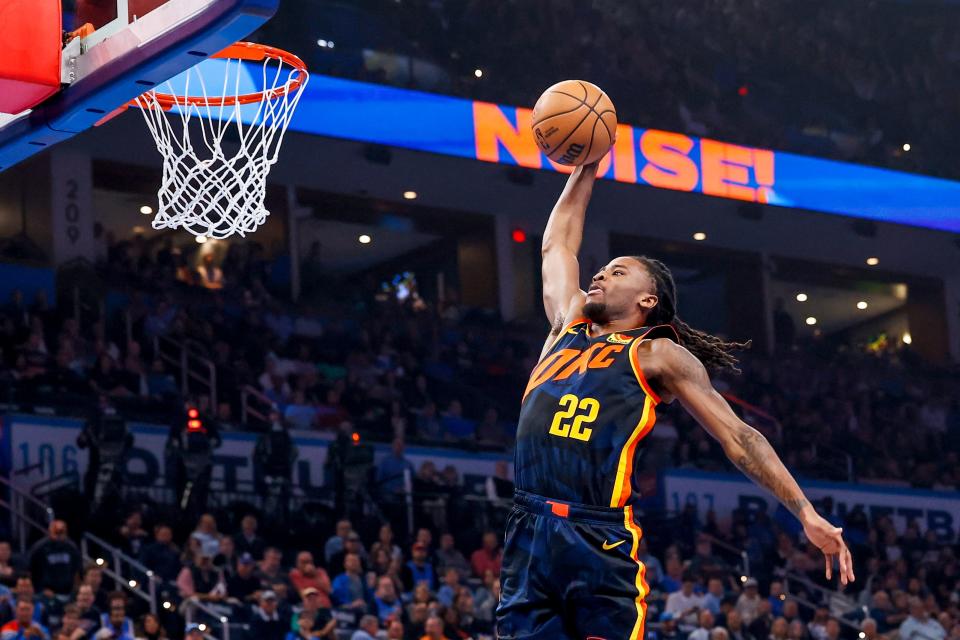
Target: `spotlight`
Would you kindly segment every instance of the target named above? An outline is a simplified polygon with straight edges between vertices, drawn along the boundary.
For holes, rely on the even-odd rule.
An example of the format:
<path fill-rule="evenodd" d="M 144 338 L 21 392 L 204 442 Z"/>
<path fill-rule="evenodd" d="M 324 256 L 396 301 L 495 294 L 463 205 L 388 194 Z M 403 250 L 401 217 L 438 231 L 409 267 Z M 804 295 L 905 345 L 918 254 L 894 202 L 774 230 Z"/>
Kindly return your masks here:
<path fill-rule="evenodd" d="M 693 234 L 693 239 L 697 241 L 702 241 L 706 240 L 707 236 L 704 232 L 697 232 Z"/>
<path fill-rule="evenodd" d="M 172 607 L 172 603 L 168 601 L 164 601 L 162 607 L 166 610 L 170 610 Z"/>
<path fill-rule="evenodd" d="M 912 337 L 910 333 L 909 332 L 905 332 L 902 336 L 902 341 L 903 343 L 908 345 L 912 344 Z"/>
<path fill-rule="evenodd" d="M 418 196 L 417 192 L 415 191 L 409 190 L 403 192 L 403 198 L 408 200 L 412 200 L 417 198 Z"/>
<path fill-rule="evenodd" d="M 812 317 L 807 317 L 805 321 L 807 325 L 814 325 L 818 322 L 816 318 L 811 316 Z"/>
<path fill-rule="evenodd" d="M 105 564 L 105 560 L 102 558 L 97 558 L 96 561 L 95 561 L 98 566 L 102 566 Z"/>
<path fill-rule="evenodd" d="M 149 215 L 153 213 L 153 210 L 151 206 L 147 205 L 144 205 L 140 207 L 140 213 L 145 215 Z"/>
<path fill-rule="evenodd" d="M 747 576 L 743 575 L 740 576 L 740 580 L 743 584 L 744 583 L 747 581 Z"/>
<path fill-rule="evenodd" d="M 368 244 L 372 242 L 372 237 L 366 234 L 363 234 L 358 237 L 358 242 L 362 244 Z"/>
<path fill-rule="evenodd" d="M 136 588 L 137 586 L 137 581 L 132 579 L 128 581 L 128 584 L 130 588 Z"/>
<path fill-rule="evenodd" d="M 482 69 L 477 68 L 476 70 L 475 68 L 474 74 L 476 78 L 480 78 L 483 76 L 483 72 Z"/>
<path fill-rule="evenodd" d="M 207 626 L 203 623 L 198 624 L 198 628 L 201 632 L 205 632 L 207 630 Z"/>
<path fill-rule="evenodd" d="M 909 152 L 911 149 L 911 145 L 908 143 L 904 143 L 902 146 L 902 150 L 906 152 Z"/>
<path fill-rule="evenodd" d="M 806 293 L 801 292 L 796 295 L 796 300 L 799 302 L 804 302 L 808 300 L 808 297 Z"/>
<path fill-rule="evenodd" d="M 879 259 L 876 257 L 868 257 L 866 260 L 866 264 L 870 266 L 875 266 L 879 264 Z"/>
<path fill-rule="evenodd" d="M 864 310 L 868 308 L 868 303 L 865 301 L 859 301 L 856 306 L 857 306 L 857 309 L 862 310 Z"/>

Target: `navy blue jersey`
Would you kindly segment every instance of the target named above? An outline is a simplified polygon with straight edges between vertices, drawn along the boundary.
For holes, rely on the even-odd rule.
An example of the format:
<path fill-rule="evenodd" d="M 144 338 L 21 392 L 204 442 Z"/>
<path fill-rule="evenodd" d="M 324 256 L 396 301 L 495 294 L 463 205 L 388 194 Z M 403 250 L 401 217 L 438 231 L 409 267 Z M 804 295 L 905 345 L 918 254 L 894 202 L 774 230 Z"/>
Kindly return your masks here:
<path fill-rule="evenodd" d="M 639 367 L 637 349 L 642 340 L 663 337 L 678 341 L 675 330 L 671 326 L 645 327 L 594 337 L 589 336 L 590 321 L 579 319 L 567 325 L 532 372 L 522 403 L 515 452 L 515 476 L 517 489 L 541 496 L 573 503 L 605 507 L 625 507 L 639 496 L 634 468 L 639 444 L 653 427 L 659 398 L 646 381 Z"/>

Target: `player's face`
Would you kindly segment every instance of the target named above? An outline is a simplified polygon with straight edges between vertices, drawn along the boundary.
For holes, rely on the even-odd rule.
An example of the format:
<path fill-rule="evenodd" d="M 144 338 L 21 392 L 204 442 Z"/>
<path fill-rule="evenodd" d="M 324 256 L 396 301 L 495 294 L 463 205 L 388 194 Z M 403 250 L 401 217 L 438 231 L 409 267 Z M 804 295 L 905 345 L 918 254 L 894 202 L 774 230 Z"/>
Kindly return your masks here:
<path fill-rule="evenodd" d="M 616 319 L 626 317 L 641 310 L 652 308 L 657 302 L 654 283 L 643 264 L 630 257 L 618 257 L 603 267 L 594 275 L 588 288 L 586 301 L 583 311 L 584 315 L 593 322 L 601 324 Z"/>

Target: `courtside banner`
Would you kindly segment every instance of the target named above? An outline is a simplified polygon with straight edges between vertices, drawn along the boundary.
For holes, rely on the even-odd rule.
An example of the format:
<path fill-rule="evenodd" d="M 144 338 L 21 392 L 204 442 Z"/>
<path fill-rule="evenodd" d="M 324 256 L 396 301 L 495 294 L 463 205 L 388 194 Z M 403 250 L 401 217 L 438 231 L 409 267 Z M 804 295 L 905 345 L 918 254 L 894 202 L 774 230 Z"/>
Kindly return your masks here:
<path fill-rule="evenodd" d="M 960 232 L 960 182 L 731 144 L 669 132 L 619 124 L 614 149 L 601 163 L 600 172 L 607 179 L 705 195 L 851 216 L 955 232 Z M 313 74 L 289 128 L 306 133 L 341 138 L 538 169 L 570 171 L 548 160 L 540 151 L 531 130 L 531 110 L 334 78 Z"/>
<path fill-rule="evenodd" d="M 76 442 L 84 423 L 77 420 L 36 416 L 8 415 L 2 417 L 2 439 L 0 443 L 0 460 L 3 464 L 2 475 L 11 478 L 14 485 L 26 491 L 39 482 L 72 472 L 87 473 L 88 451 L 78 447 Z M 145 488 L 165 486 L 164 450 L 169 429 L 163 426 L 133 423 L 128 425 L 134 437 L 134 445 L 127 462 L 127 485 Z M 221 445 L 213 454 L 213 477 L 217 486 L 229 491 L 248 489 L 254 477 L 252 456 L 258 434 L 239 432 L 223 432 Z M 424 461 L 431 461 L 441 470 L 447 465 L 453 465 L 462 477 L 469 474 L 481 476 L 493 475 L 497 461 L 508 459 L 505 455 L 413 446 L 408 446 L 405 456 L 417 469 Z M 294 465 L 294 484 L 303 489 L 324 486 L 324 466 L 332 435 L 305 431 L 290 431 L 298 448 L 298 458 Z M 390 453 L 390 444 L 374 444 L 375 462 L 379 462 Z"/>
<path fill-rule="evenodd" d="M 901 533 L 908 520 L 915 520 L 924 532 L 931 528 L 944 537 L 955 538 L 956 528 L 960 523 L 960 493 L 948 491 L 936 491 L 874 485 L 801 480 L 800 484 L 807 496 L 813 501 L 830 496 L 834 502 L 834 513 L 842 517 L 859 505 L 871 520 L 886 515 L 891 517 L 895 525 Z M 681 511 L 689 504 L 695 507 L 702 522 L 708 511 L 714 511 L 719 522 L 727 522 L 735 508 L 765 511 L 773 518 L 779 503 L 767 492 L 740 475 L 707 472 L 683 469 L 666 471 L 661 476 L 661 486 L 666 507 L 671 510 Z"/>

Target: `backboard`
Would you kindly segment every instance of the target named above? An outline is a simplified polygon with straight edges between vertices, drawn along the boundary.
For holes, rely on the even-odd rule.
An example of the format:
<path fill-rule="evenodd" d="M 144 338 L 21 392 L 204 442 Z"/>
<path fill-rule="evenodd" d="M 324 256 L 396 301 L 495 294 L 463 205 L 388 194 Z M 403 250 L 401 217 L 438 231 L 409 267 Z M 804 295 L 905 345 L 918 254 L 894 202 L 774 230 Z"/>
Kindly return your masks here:
<path fill-rule="evenodd" d="M 147 90 L 177 75 L 253 32 L 274 15 L 280 0 L 76 0 L 75 5 L 62 7 L 65 43 L 60 51 L 61 89 L 50 97 L 17 114 L 0 114 L 0 171 L 89 128 L 105 122 L 118 109 Z M 6 9 L 22 7 L 25 12 L 31 10 L 32 0 L 9 0 Z"/>

